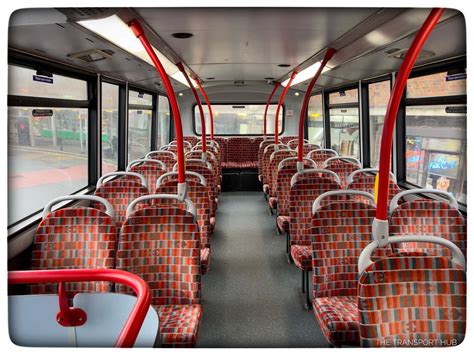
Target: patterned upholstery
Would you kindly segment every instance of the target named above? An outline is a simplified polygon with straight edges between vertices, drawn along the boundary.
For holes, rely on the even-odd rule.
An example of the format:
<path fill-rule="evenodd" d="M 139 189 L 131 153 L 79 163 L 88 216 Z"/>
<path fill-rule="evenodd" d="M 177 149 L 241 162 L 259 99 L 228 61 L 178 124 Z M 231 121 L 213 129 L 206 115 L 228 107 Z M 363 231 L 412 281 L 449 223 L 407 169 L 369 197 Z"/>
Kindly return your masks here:
<path fill-rule="evenodd" d="M 268 171 L 267 173 L 269 186 L 269 190 L 268 195 L 271 196 L 276 196 L 276 191 L 278 171 L 278 165 L 283 159 L 291 157 L 295 157 L 297 154 L 295 151 L 287 149 L 280 149 L 274 152 L 270 157 L 270 160 L 268 166 Z"/>
<path fill-rule="evenodd" d="M 214 174 L 212 170 L 207 167 L 204 163 L 195 161 L 186 161 L 186 170 L 195 172 L 200 174 L 206 179 L 207 187 L 209 198 L 211 202 L 211 216 L 214 217 L 217 209 L 217 202 L 218 188 L 214 180 Z"/>
<path fill-rule="evenodd" d="M 159 177 L 165 173 L 166 173 L 159 164 L 150 162 L 145 162 L 132 166 L 129 171 L 138 173 L 142 175 L 146 178 L 148 185 L 149 193 L 153 193 L 155 189 L 156 183 Z"/>
<path fill-rule="evenodd" d="M 118 269 L 129 271 L 139 276 L 147 282 L 150 289 L 151 303 L 157 310 L 160 318 L 160 332 L 162 344 L 166 346 L 194 346 L 197 337 L 202 310 L 200 306 L 201 298 L 200 238 L 198 225 L 191 214 L 179 208 L 163 205 L 155 205 L 138 210 L 134 213 L 124 222 L 120 234 L 116 261 Z M 117 292 L 126 293 L 132 292 L 127 286 L 116 285 Z"/>
<path fill-rule="evenodd" d="M 265 140 L 260 148 L 260 144 L 258 148 L 258 160 L 257 164 L 258 166 L 258 170 L 259 178 L 261 179 L 263 175 L 263 155 L 265 148 L 269 145 L 274 144 L 274 140 Z"/>
<path fill-rule="evenodd" d="M 304 143 L 303 146 L 303 156 L 305 156 L 312 151 L 320 148 L 319 146 L 314 144 L 308 143 Z M 290 147 L 290 148 L 296 150 L 294 151 L 298 151 L 298 144 L 295 144 L 297 145 L 293 148 Z"/>
<path fill-rule="evenodd" d="M 287 144 L 288 142 L 292 140 L 300 138 L 297 136 L 283 136 L 279 138 L 280 140 L 283 144 Z"/>
<path fill-rule="evenodd" d="M 276 220 L 277 226 L 280 231 L 281 232 L 288 233 L 289 231 L 290 217 L 286 215 L 279 215 Z"/>
<path fill-rule="evenodd" d="M 360 326 L 361 345 L 367 347 L 404 347 L 451 346 L 459 344 L 463 341 L 466 327 L 466 273 L 446 257 L 421 255 L 421 253 L 401 253 L 377 260 L 364 271 L 360 277 L 358 291 L 359 295 L 358 303 Z"/>
<path fill-rule="evenodd" d="M 310 270 L 311 268 L 312 251 L 309 245 L 292 245 L 291 248 L 291 256 L 294 261 L 296 267 L 297 267 L 302 270 Z"/>
<path fill-rule="evenodd" d="M 191 180 L 187 180 L 187 196 L 195 205 L 197 213 L 196 219 L 200 228 L 200 236 L 201 258 L 202 274 L 206 273 L 209 266 L 210 250 L 210 240 L 212 231 L 210 221 L 211 216 L 210 202 L 206 188 L 199 182 Z M 177 194 L 177 187 L 178 181 L 176 176 L 173 176 L 173 179 L 167 179 L 166 183 L 161 184 L 156 191 L 157 194 Z M 186 209 L 185 203 L 173 200 L 154 200 L 153 203 L 160 205 L 171 205 L 177 208 Z"/>
<path fill-rule="evenodd" d="M 177 162 L 173 155 L 165 151 L 155 151 L 148 156 L 149 159 L 159 160 L 163 162 L 166 166 L 166 170 L 168 171 L 172 171 L 174 166 Z"/>
<path fill-rule="evenodd" d="M 315 151 L 317 152 L 309 152 L 307 153 L 307 157 L 313 160 L 316 164 L 318 169 L 319 169 L 323 168 L 324 162 L 328 159 L 335 156 L 335 154 L 327 151 L 319 151 L 321 152 Z"/>
<path fill-rule="evenodd" d="M 325 192 L 339 189 L 340 187 L 335 181 L 327 177 L 321 177 L 319 173 L 313 172 L 307 172 L 298 176 L 295 183 L 290 190 L 289 208 L 290 226 L 289 240 L 290 248 L 293 248 L 293 245 L 304 245 L 310 248 L 310 233 L 312 214 L 312 205 L 315 199 L 321 194 Z M 295 261 L 295 265 L 308 265 L 307 261 L 301 260 Z M 309 255 L 307 254 L 295 253 L 296 256 Z"/>
<path fill-rule="evenodd" d="M 215 155 L 211 152 L 206 154 L 207 158 L 207 161 L 211 164 L 214 175 L 214 181 L 218 186 L 220 183 L 220 164 L 217 159 Z M 202 159 L 202 153 L 201 149 L 196 151 L 192 151 L 186 154 L 186 159 Z"/>
<path fill-rule="evenodd" d="M 347 187 L 347 189 L 359 190 L 368 192 L 374 195 L 375 180 L 376 176 L 372 174 L 365 174 L 363 175 L 357 175 L 353 181 Z M 400 192 L 400 189 L 396 182 L 390 180 L 389 185 L 389 203 L 394 196 Z"/>
<path fill-rule="evenodd" d="M 131 202 L 137 198 L 149 194 L 148 189 L 140 183 L 139 179 L 135 177 L 134 179 L 130 175 L 105 182 L 96 189 L 95 194 L 97 196 L 105 199 L 112 204 L 115 214 L 115 221 L 119 229 L 125 219 L 126 209 Z M 104 212 L 105 212 L 105 205 L 98 203 L 92 203 L 91 206 Z"/>
<path fill-rule="evenodd" d="M 177 149 L 178 151 L 177 145 L 171 145 L 167 146 L 166 150 L 169 151 L 173 152 L 173 153 L 177 154 Z M 190 148 L 186 145 L 184 145 L 184 152 L 186 153 L 190 151 Z"/>
<path fill-rule="evenodd" d="M 192 146 L 195 146 L 200 140 L 200 138 L 196 136 L 183 136 L 184 140 L 190 143 L 191 143 Z"/>
<path fill-rule="evenodd" d="M 262 176 L 262 180 L 263 184 L 266 184 L 270 186 L 271 182 L 269 172 L 270 172 L 269 168 L 270 164 L 270 158 L 274 151 L 275 153 L 275 145 L 270 145 L 265 148 L 264 153 L 262 159 L 262 172 L 263 172 Z M 279 150 L 282 150 L 286 147 L 280 146 L 279 145 Z"/>
<path fill-rule="evenodd" d="M 403 203 L 395 209 L 390 218 L 390 235 L 429 235 L 442 237 L 455 243 L 466 256 L 467 248 L 467 232 L 466 221 L 458 210 L 451 208 L 447 202 L 435 200 L 423 199 Z M 398 245 L 398 247 L 404 250 L 423 250 L 431 254 L 440 255 L 450 255 L 448 250 L 444 247 L 435 244 L 417 243 L 403 243 L 403 245 Z"/>
<path fill-rule="evenodd" d="M 227 139 L 227 160 L 223 165 L 227 168 L 257 168 L 257 151 L 254 150 L 255 145 L 253 139 L 249 137 L 231 137 Z"/>
<path fill-rule="evenodd" d="M 361 168 L 360 166 L 349 161 L 345 161 L 342 159 L 336 159 L 331 161 L 330 161 L 328 165 L 324 168 L 334 172 L 338 175 L 341 181 L 342 188 L 346 188 L 346 180 L 347 178 L 352 172 Z"/>
<path fill-rule="evenodd" d="M 87 207 L 73 207 L 56 210 L 50 213 L 41 221 L 37 229 L 32 246 L 31 270 L 68 269 L 86 268 L 91 269 L 107 269 L 115 267 L 115 257 L 117 233 L 115 222 L 111 217 L 96 209 Z M 110 288 L 109 282 L 79 282 L 77 283 L 66 283 L 66 292 L 71 296 L 76 292 L 108 292 Z M 57 284 L 36 284 L 30 286 L 30 292 L 36 294 L 57 293 Z"/>

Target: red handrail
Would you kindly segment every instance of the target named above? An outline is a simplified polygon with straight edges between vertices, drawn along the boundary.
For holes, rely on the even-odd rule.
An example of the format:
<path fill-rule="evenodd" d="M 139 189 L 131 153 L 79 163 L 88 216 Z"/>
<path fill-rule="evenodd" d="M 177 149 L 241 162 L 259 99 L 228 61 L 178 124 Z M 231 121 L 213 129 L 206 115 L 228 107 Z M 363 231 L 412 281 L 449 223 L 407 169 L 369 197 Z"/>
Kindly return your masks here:
<path fill-rule="evenodd" d="M 210 115 L 210 126 L 211 124 L 210 131 L 210 139 L 213 140 L 214 140 L 214 127 L 213 114 L 210 102 L 208 97 L 198 78 L 193 78 L 194 80 L 197 84 L 207 104 Z"/>
<path fill-rule="evenodd" d="M 196 90 L 189 77 L 182 63 L 181 62 L 177 64 L 178 69 L 182 72 L 187 82 L 190 87 L 199 108 L 201 124 L 201 129 L 202 149 L 203 153 L 205 153 L 207 149 L 206 140 L 206 129 L 205 118 L 202 106 L 201 101 Z"/>
<path fill-rule="evenodd" d="M 137 19 L 134 19 L 127 24 L 132 30 L 134 34 L 141 42 L 144 48 L 150 57 L 161 77 L 170 101 L 173 115 L 177 145 L 178 180 L 178 183 L 185 184 L 185 161 L 183 140 L 183 132 L 179 108 L 173 88 L 168 76 L 165 70 L 151 45 L 146 37 L 142 27 Z"/>
<path fill-rule="evenodd" d="M 268 109 L 272 99 L 280 84 L 279 82 L 275 82 L 274 87 L 267 101 L 264 113 L 264 117 L 263 128 L 264 132 L 263 133 L 264 139 L 266 139 L 267 131 L 267 115 Z"/>
<path fill-rule="evenodd" d="M 389 179 L 392 141 L 394 128 L 401 99 L 403 93 L 409 76 L 415 62 L 423 46 L 445 9 L 436 8 L 432 10 L 417 34 L 406 55 L 397 74 L 396 79 L 389 101 L 385 117 L 381 143 L 377 195 L 377 204 L 376 219 L 382 221 L 387 220 L 387 212 L 389 189 Z"/>
<path fill-rule="evenodd" d="M 336 51 L 332 48 L 328 48 L 326 52 L 325 56 L 320 66 L 310 82 L 306 91 L 303 103 L 301 108 L 300 115 L 299 126 L 298 149 L 298 162 L 302 162 L 303 160 L 304 131 L 304 122 L 306 118 L 307 114 L 307 110 L 312 91 L 314 86 L 327 63 L 332 57 Z"/>
<path fill-rule="evenodd" d="M 132 347 L 134 344 L 145 319 L 150 306 L 151 300 L 150 292 L 147 283 L 139 277 L 131 273 L 125 271 L 112 269 L 62 269 L 58 270 L 42 270 L 10 271 L 8 274 L 8 284 L 50 283 L 78 282 L 93 281 L 106 281 L 123 284 L 131 288 L 137 296 L 137 300 L 115 344 L 115 347 Z"/>
<path fill-rule="evenodd" d="M 297 70 L 294 70 L 292 73 L 288 83 L 287 84 L 282 93 L 279 100 L 276 112 L 275 121 L 275 144 L 278 145 L 279 138 L 278 121 L 279 113 L 285 97 L 287 93 L 290 88 L 292 82 L 296 76 L 297 74 Z"/>

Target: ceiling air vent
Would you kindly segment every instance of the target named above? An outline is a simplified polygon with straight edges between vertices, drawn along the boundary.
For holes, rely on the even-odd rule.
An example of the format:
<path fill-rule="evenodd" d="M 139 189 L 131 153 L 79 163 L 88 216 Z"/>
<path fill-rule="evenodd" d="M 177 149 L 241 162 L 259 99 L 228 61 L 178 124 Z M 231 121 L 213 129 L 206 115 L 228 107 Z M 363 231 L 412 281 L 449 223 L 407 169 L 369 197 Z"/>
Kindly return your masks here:
<path fill-rule="evenodd" d="M 238 81 L 234 81 L 234 85 L 237 86 L 243 86 L 245 85 L 245 81 L 244 81 L 236 80 Z"/>
<path fill-rule="evenodd" d="M 117 13 L 121 8 L 89 8 L 85 7 L 83 8 L 56 8 L 61 12 L 71 21 L 75 22 L 80 21 L 102 19 L 111 16 Z"/>
<path fill-rule="evenodd" d="M 401 49 L 393 48 L 395 49 L 387 50 L 386 53 L 387 53 L 389 58 L 391 58 L 404 59 L 409 48 Z M 434 55 L 436 54 L 432 51 L 426 50 L 421 50 L 421 51 L 418 56 L 418 59 L 429 58 L 436 56 Z"/>
<path fill-rule="evenodd" d="M 97 62 L 103 60 L 109 59 L 113 56 L 114 52 L 111 50 L 103 49 L 93 49 L 91 50 L 81 51 L 81 52 L 69 54 L 68 56 L 69 58 L 78 59 L 87 63 Z"/>

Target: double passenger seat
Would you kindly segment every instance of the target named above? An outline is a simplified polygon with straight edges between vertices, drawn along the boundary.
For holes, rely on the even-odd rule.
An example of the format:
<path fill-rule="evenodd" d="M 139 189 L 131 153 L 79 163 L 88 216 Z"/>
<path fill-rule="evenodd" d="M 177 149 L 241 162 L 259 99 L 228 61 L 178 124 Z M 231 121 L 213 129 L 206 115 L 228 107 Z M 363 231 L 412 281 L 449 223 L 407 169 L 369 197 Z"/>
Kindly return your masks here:
<path fill-rule="evenodd" d="M 298 138 L 296 139 L 291 139 L 291 140 L 287 142 L 287 145 L 291 148 L 289 149 L 297 150 L 297 148 L 299 144 L 299 140 Z M 303 143 L 305 144 L 309 144 L 310 143 L 308 139 L 303 139 Z"/>
<path fill-rule="evenodd" d="M 347 190 L 324 192 L 314 201 L 310 235 L 311 240 L 313 296 L 312 301 L 313 311 L 317 321 L 326 339 L 331 346 L 356 345 L 360 343 L 357 301 L 358 269 L 358 261 L 361 251 L 372 242 L 372 223 L 375 216 L 376 209 L 373 195 L 363 191 Z M 376 257 L 387 255 L 391 253 L 391 248 L 380 248 Z"/>
<path fill-rule="evenodd" d="M 200 234 L 200 242 L 201 251 L 200 255 L 201 271 L 203 275 L 207 272 L 210 266 L 211 246 L 211 236 L 212 232 L 211 221 L 211 207 L 206 186 L 206 179 L 201 175 L 195 172 L 190 171 L 186 171 L 186 177 L 187 197 L 193 202 L 196 209 L 196 218 L 199 226 Z M 176 172 L 170 172 L 161 176 L 157 182 L 156 187 L 156 194 L 172 194 L 176 195 L 178 191 L 178 181 Z M 171 205 L 182 209 L 186 209 L 186 205 L 183 201 L 173 200 L 154 199 L 152 203 L 160 205 Z"/>
<path fill-rule="evenodd" d="M 307 153 L 306 157 L 314 161 L 317 165 L 317 169 L 322 169 L 326 160 L 333 157 L 337 157 L 339 155 L 335 150 L 329 149 L 314 149 Z"/>
<path fill-rule="evenodd" d="M 308 143 L 306 141 L 303 145 L 303 155 L 305 156 L 312 151 L 321 148 L 317 145 L 312 143 Z M 297 152 L 298 152 L 298 144 L 293 148 L 289 147 Z"/>
<path fill-rule="evenodd" d="M 149 190 L 149 194 L 154 192 L 154 187 L 158 178 L 162 175 L 167 172 L 165 163 L 159 160 L 145 158 L 135 160 L 129 163 L 126 170 L 130 172 L 134 172 L 138 173 L 142 175 L 146 178 Z"/>
<path fill-rule="evenodd" d="M 278 150 L 291 150 L 286 144 L 279 144 L 277 145 L 273 143 L 265 147 L 262 158 L 262 168 L 263 176 L 262 174 L 263 191 L 267 197 L 270 192 L 270 186 L 271 182 L 269 172 L 270 174 L 269 164 L 270 166 L 270 158 L 273 153 Z"/>
<path fill-rule="evenodd" d="M 274 144 L 275 140 L 270 138 L 266 138 L 268 139 L 261 139 L 263 140 L 259 143 L 257 157 L 258 178 L 260 182 L 263 182 L 264 167 L 263 166 L 263 157 L 265 148 L 270 145 Z"/>
<path fill-rule="evenodd" d="M 189 199 L 185 200 L 186 209 L 166 204 L 155 205 L 153 200 L 162 199 L 176 200 L 178 196 L 161 194 L 144 196 L 132 202 L 127 209 L 127 217 L 121 229 L 118 242 L 116 265 L 117 269 L 128 271 L 137 275 L 147 282 L 151 295 L 151 303 L 159 315 L 161 344 L 165 347 L 188 347 L 195 346 L 197 340 L 202 313 L 201 298 L 201 238 L 194 205 Z M 153 204 L 135 211 L 135 204 L 146 200 Z M 120 293 L 130 293 L 130 288 L 117 284 L 116 291 Z"/>
<path fill-rule="evenodd" d="M 289 213 L 289 198 L 292 178 L 297 172 L 298 157 L 294 156 L 295 157 L 289 157 L 281 160 L 278 166 L 275 192 L 278 203 L 277 208 L 277 215 L 276 222 L 279 233 L 288 233 L 290 220 Z M 315 162 L 308 158 L 303 158 L 303 169 L 315 169 L 316 166 Z"/>
<path fill-rule="evenodd" d="M 209 151 L 206 151 L 205 156 L 205 160 L 208 161 L 211 165 L 214 175 L 214 181 L 217 185 L 218 193 L 222 192 L 221 191 L 221 181 L 220 164 L 215 154 Z M 186 152 L 185 158 L 188 159 L 200 159 L 202 160 L 204 155 L 202 150 L 194 149 L 187 153 Z"/>
<path fill-rule="evenodd" d="M 349 174 L 346 180 L 347 189 L 352 190 L 359 190 L 368 192 L 374 195 L 376 187 L 376 174 L 380 171 L 376 168 L 365 168 L 356 170 Z M 396 181 L 396 178 L 394 174 L 390 172 L 389 191 L 388 199 L 389 203 L 393 198 L 396 195 L 401 191 Z"/>
<path fill-rule="evenodd" d="M 161 161 L 165 164 L 166 168 L 166 171 L 172 171 L 173 168 L 177 161 L 177 157 L 175 153 L 171 151 L 161 150 L 157 150 L 159 151 L 152 151 L 146 154 L 145 159 L 152 159 Z"/>
<path fill-rule="evenodd" d="M 115 254 L 118 231 L 116 225 L 113 206 L 105 199 L 101 197 L 88 195 L 72 195 L 57 198 L 48 203 L 43 210 L 43 217 L 36 231 L 32 245 L 31 270 L 71 269 L 111 269 L 115 267 Z M 70 299 L 78 292 L 110 292 L 111 284 L 107 282 L 77 282 L 64 284 L 66 293 Z M 43 294 L 58 293 L 57 284 L 39 284 L 30 286 L 30 293 L 35 294 Z M 53 206 L 67 202 L 80 202 L 81 205 L 56 209 L 52 211 Z M 102 204 L 105 211 L 82 205 L 91 203 Z"/>
<path fill-rule="evenodd" d="M 280 162 L 286 158 L 295 157 L 297 156 L 297 153 L 293 150 L 289 148 L 282 148 L 275 151 L 270 155 L 270 159 L 268 167 L 268 177 L 269 185 L 267 194 L 268 196 L 268 202 L 270 210 L 271 211 L 277 208 L 278 204 L 278 199 L 276 195 L 278 168 Z"/>
<path fill-rule="evenodd" d="M 325 161 L 323 165 L 323 169 L 330 170 L 334 172 L 339 176 L 341 183 L 342 188 L 346 189 L 346 181 L 348 176 L 354 171 L 362 168 L 361 163 L 356 159 L 352 157 L 346 156 L 338 156 L 329 158 Z"/>

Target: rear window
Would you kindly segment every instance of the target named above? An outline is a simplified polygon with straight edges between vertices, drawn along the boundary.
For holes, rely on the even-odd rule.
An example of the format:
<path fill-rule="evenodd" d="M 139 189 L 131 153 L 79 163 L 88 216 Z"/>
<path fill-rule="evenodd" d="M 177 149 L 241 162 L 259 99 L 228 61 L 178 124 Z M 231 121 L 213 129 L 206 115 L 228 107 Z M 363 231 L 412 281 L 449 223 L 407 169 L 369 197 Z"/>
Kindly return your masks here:
<path fill-rule="evenodd" d="M 263 135 L 263 121 L 265 104 L 218 104 L 212 106 L 214 122 L 214 135 Z M 267 134 L 274 134 L 275 120 L 277 105 L 275 104 L 269 106 L 267 114 Z M 199 135 L 202 133 L 201 126 L 201 120 L 198 106 L 196 104 L 194 111 L 195 132 Z M 283 123 L 283 116 L 284 106 L 279 112 L 279 134 L 282 134 L 284 130 Z M 204 110 L 206 121 L 206 127 L 207 133 L 209 132 L 210 122 L 208 111 Z"/>

